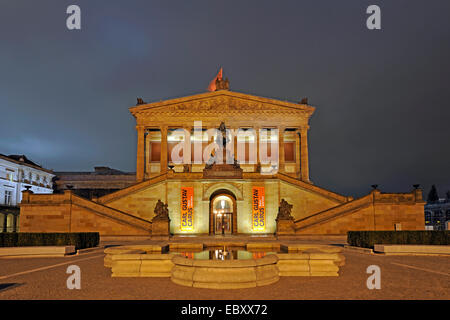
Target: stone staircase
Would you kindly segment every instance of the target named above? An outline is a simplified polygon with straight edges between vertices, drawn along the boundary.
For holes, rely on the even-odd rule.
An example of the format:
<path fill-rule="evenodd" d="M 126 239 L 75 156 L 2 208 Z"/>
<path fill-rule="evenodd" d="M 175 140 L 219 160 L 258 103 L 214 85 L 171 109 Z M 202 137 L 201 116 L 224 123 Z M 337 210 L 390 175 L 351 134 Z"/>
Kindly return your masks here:
<path fill-rule="evenodd" d="M 282 173 L 277 173 L 275 177 L 283 181 L 292 184 L 301 188 L 328 198 L 335 201 L 342 203 L 348 202 L 353 199 L 350 197 L 343 196 L 325 189 L 303 181 Z"/>
<path fill-rule="evenodd" d="M 150 232 L 151 228 L 151 222 L 129 214 L 119 210 L 108 207 L 99 203 L 94 202 L 76 195 L 72 195 L 72 204 L 78 206 L 95 213 L 109 218 L 116 221 L 127 224 L 133 227 L 138 228 Z"/>
<path fill-rule="evenodd" d="M 106 195 L 98 198 L 96 202 L 101 204 L 105 204 L 138 191 L 144 189 L 157 183 L 165 181 L 167 177 L 167 173 L 163 173 L 163 174 L 156 176 L 142 182 L 139 182 L 128 187 Z"/>
<path fill-rule="evenodd" d="M 301 219 L 295 221 L 295 229 L 296 233 L 303 232 L 310 227 L 320 223 L 327 222 L 334 219 L 339 218 L 345 215 L 361 209 L 373 203 L 373 197 L 372 193 L 363 197 L 341 204 L 337 206 L 317 213 L 308 217 Z"/>

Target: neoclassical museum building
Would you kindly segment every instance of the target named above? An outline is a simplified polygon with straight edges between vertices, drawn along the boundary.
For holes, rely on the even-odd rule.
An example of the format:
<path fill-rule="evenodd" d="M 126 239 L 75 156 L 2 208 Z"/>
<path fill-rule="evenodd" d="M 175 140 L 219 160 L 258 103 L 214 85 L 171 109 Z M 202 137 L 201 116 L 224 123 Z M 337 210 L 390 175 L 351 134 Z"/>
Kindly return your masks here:
<path fill-rule="evenodd" d="M 282 233 L 294 235 L 323 234 L 344 234 L 350 230 L 424 230 L 424 203 L 421 189 L 416 188 L 407 193 L 383 193 L 375 188 L 367 195 L 356 199 L 327 190 L 311 182 L 309 176 L 308 143 L 309 121 L 315 109 L 304 98 L 300 103 L 288 102 L 228 90 L 228 80 L 217 79 L 215 90 L 185 97 L 149 103 L 138 98 L 138 104 L 128 109 L 136 120 L 137 149 L 136 183 L 102 197 L 84 198 L 67 189 L 61 194 L 37 194 L 24 190 L 21 206 L 20 232 L 61 232 L 98 231 L 103 236 L 155 236 L 155 218 L 165 207 L 168 214 L 167 234 L 175 235 L 255 235 L 280 233 L 278 213 L 283 198 L 290 206 L 289 223 Z"/>

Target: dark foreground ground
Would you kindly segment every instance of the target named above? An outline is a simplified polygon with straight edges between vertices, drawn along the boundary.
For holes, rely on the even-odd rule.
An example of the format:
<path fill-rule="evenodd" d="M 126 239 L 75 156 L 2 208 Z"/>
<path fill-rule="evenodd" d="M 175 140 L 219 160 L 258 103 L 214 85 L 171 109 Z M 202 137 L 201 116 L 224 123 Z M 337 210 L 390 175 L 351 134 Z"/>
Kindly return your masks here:
<path fill-rule="evenodd" d="M 28 258 L 0 259 L 0 299 L 174 299 L 244 299 L 248 300 L 307 299 L 450 299 L 450 257 L 438 256 L 392 256 L 370 255 L 344 249 L 343 253 L 346 257 L 346 264 L 342 269 L 340 277 L 282 277 L 278 283 L 272 285 L 248 289 L 232 290 L 218 290 L 190 288 L 176 285 L 168 278 L 111 278 L 110 270 L 103 266 L 103 249 L 75 256 L 60 258 Z M 381 290 L 369 290 L 365 284 L 369 275 L 365 271 L 369 265 L 378 265 L 381 269 Z M 67 290 L 66 281 L 69 276 L 66 272 L 67 267 L 74 264 L 81 268 L 81 290 Z"/>

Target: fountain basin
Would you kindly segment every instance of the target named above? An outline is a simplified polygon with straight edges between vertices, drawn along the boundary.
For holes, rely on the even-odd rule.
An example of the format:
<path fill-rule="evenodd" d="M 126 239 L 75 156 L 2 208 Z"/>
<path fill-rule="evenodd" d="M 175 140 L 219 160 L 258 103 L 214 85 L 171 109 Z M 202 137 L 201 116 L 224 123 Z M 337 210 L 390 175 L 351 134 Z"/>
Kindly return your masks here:
<path fill-rule="evenodd" d="M 174 283 L 185 286 L 201 288 L 222 289 L 233 289 L 248 288 L 267 285 L 277 282 L 279 280 L 279 276 L 277 264 L 278 260 L 277 256 L 273 254 L 268 255 L 257 259 L 231 260 L 200 260 L 190 259 L 180 256 L 176 256 L 172 258 L 173 267 L 171 275 L 171 279 Z"/>
<path fill-rule="evenodd" d="M 306 244 L 295 244 L 249 243 L 243 246 L 220 247 L 195 243 L 174 244 L 161 245 L 136 245 L 112 247 L 105 249 L 104 266 L 112 269 L 112 277 L 169 277 L 177 284 L 194 287 L 223 289 L 230 288 L 246 288 L 269 284 L 278 281 L 280 276 L 339 276 L 340 267 L 345 266 L 345 258 L 342 254 L 342 248 L 328 245 Z"/>

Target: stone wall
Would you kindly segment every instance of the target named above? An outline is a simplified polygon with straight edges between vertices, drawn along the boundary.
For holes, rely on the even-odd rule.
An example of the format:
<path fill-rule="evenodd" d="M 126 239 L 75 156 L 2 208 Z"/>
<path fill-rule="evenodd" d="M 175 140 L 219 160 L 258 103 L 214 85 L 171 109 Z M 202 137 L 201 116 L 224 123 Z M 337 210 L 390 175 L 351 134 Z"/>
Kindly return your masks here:
<path fill-rule="evenodd" d="M 82 198 L 75 196 L 72 192 L 67 190 L 63 195 L 36 195 L 26 191 L 23 194 L 23 199 L 21 205 L 20 232 L 99 232 L 101 236 L 118 235 L 150 235 L 151 222 L 141 220 L 123 213 Z"/>
<path fill-rule="evenodd" d="M 302 189 L 297 186 L 284 182 L 280 182 L 280 198 L 284 198 L 287 202 L 293 205 L 292 214 L 295 220 L 305 218 L 314 214 L 336 206 L 342 203 L 334 199 L 332 199 L 311 191 L 309 190 Z"/>
<path fill-rule="evenodd" d="M 295 220 L 295 233 L 300 234 L 344 234 L 350 230 L 394 230 L 395 228 L 405 230 L 424 230 L 424 205 L 420 190 L 401 194 L 385 194 L 376 190 L 364 197 L 354 200 L 290 178 L 255 175 L 246 176 L 242 179 L 203 179 L 195 174 L 183 173 L 171 174 L 156 177 L 109 195 L 91 201 L 75 195 L 68 189 L 64 194 L 38 195 L 26 191 L 21 206 L 20 232 L 55 232 L 98 231 L 102 235 L 149 235 L 156 202 L 160 199 L 168 205 L 171 222 L 170 231 L 174 234 L 180 234 L 180 215 L 181 187 L 194 187 L 194 229 L 193 234 L 207 234 L 209 230 L 209 201 L 214 192 L 224 189 L 229 191 L 235 195 L 237 210 L 237 232 L 241 234 L 251 234 L 251 198 L 252 187 L 264 185 L 266 200 L 266 230 L 261 233 L 275 233 L 279 201 L 283 198 L 293 205 L 292 213 Z"/>
<path fill-rule="evenodd" d="M 416 197 L 416 191 L 408 194 L 384 194 L 376 190 L 369 195 L 343 205 L 335 210 L 331 216 L 324 216 L 329 212 L 322 212 L 315 216 L 303 221 L 297 221 L 297 234 L 344 234 L 348 231 L 357 230 L 397 230 L 425 230 L 424 211 L 424 203 L 421 197 Z M 360 202 L 358 206 L 351 206 L 352 202 Z M 321 214 L 325 217 L 321 219 Z M 308 220 L 311 220 L 308 225 Z"/>
<path fill-rule="evenodd" d="M 106 203 L 107 206 L 128 213 L 146 220 L 151 221 L 154 215 L 154 209 L 159 198 L 163 202 L 167 202 L 166 194 L 167 182 L 160 182 L 153 185 L 149 186 L 145 188 L 131 193 L 127 195 L 113 200 Z M 169 212 L 171 211 L 172 207 L 169 203 Z"/>

